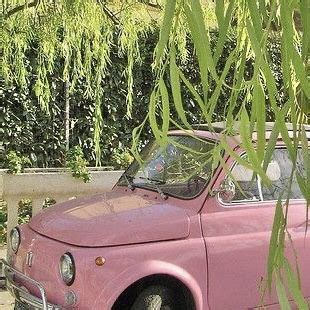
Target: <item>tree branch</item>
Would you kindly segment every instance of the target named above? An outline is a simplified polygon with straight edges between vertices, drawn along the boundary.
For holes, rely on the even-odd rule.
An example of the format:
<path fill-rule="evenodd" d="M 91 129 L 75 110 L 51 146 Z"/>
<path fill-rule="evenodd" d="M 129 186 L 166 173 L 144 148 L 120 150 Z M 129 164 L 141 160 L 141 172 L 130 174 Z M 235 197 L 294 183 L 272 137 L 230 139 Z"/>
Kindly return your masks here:
<path fill-rule="evenodd" d="M 161 5 L 157 3 L 158 4 L 154 4 L 150 2 L 146 3 L 142 2 L 145 4 L 153 8 L 160 9 L 162 9 L 162 6 Z"/>
<path fill-rule="evenodd" d="M 115 25 L 118 25 L 119 24 L 119 20 L 118 19 L 113 13 L 106 5 L 105 3 L 104 3 L 100 0 L 97 1 L 101 4 L 102 9 L 105 13 L 112 21 Z"/>
<path fill-rule="evenodd" d="M 37 6 L 39 2 L 39 0 L 34 0 L 33 2 L 27 3 L 27 2 L 24 4 L 16 7 L 7 12 L 7 15 L 6 13 L 5 18 L 8 18 L 13 15 L 20 11 L 24 10 L 25 9 Z"/>

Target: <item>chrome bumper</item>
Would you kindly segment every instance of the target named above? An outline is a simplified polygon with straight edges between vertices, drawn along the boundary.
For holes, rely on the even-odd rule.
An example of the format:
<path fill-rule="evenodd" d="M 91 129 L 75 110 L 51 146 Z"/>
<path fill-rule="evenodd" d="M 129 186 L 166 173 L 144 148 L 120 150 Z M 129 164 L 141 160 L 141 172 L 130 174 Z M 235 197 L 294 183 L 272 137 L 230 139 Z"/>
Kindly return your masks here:
<path fill-rule="evenodd" d="M 4 274 L 6 278 L 6 286 L 9 291 L 16 300 L 21 303 L 33 307 L 34 309 L 53 310 L 58 310 L 63 309 L 62 307 L 48 303 L 47 301 L 46 294 L 44 288 L 41 283 L 38 282 L 25 275 L 9 265 L 4 259 L 0 259 L 1 264 L 2 262 Z M 17 284 L 14 280 L 15 276 L 20 278 L 34 286 L 37 287 L 40 292 L 41 298 L 34 296 L 28 292 L 22 287 Z"/>

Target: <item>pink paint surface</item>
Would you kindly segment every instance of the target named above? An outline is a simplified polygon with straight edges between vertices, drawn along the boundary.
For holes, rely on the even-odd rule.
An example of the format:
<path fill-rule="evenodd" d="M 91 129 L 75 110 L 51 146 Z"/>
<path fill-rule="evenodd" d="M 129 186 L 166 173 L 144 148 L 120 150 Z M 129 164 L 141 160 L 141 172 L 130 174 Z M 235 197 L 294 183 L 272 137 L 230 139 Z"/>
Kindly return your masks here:
<path fill-rule="evenodd" d="M 220 203 L 217 198 L 209 196 L 210 189 L 217 188 L 225 176 L 225 171 L 218 169 L 210 183 L 201 195 L 193 199 L 185 200 L 170 197 L 165 201 L 155 192 L 137 188 L 133 192 L 124 187 L 115 187 L 112 192 L 88 198 L 73 200 L 53 206 L 34 217 L 29 224 L 20 226 L 22 240 L 17 254 L 10 253 L 12 265 L 25 274 L 43 284 L 49 302 L 65 306 L 65 295 L 70 289 L 77 294 L 76 309 L 110 309 L 123 291 L 137 280 L 150 275 L 165 274 L 175 278 L 184 283 L 192 294 L 197 309 L 225 310 L 254 309 L 260 304 L 259 287 L 262 279 L 266 274 L 266 263 L 275 207 L 275 201 L 254 203 L 228 207 Z M 294 247 L 298 254 L 303 295 L 310 298 L 310 237 L 305 235 L 306 202 L 301 200 L 291 202 L 288 227 Z M 59 273 L 59 258 L 68 251 L 73 255 L 76 267 L 76 275 L 74 283 L 69 287 L 64 284 Z M 269 309 L 280 309 L 274 291 L 265 298 Z M 28 251 L 34 252 L 33 267 L 28 267 L 25 263 L 25 258 Z M 97 266 L 94 259 L 99 256 L 105 257 L 106 263 L 102 266 Z M 291 245 L 287 242 L 287 253 L 294 265 L 294 257 Z M 198 132 L 201 137 L 214 138 L 214 133 Z M 27 284 L 23 283 L 32 293 L 38 296 L 38 292 Z M 228 166 L 233 165 L 233 159 L 227 159 Z M 231 139 L 230 146 L 237 146 Z"/>

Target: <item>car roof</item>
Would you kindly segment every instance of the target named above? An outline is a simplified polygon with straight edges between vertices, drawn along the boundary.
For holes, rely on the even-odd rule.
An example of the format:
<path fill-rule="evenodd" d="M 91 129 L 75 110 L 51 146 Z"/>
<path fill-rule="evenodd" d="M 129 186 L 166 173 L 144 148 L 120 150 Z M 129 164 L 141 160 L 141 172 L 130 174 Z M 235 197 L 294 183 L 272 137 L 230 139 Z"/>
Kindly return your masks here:
<path fill-rule="evenodd" d="M 223 132 L 227 128 L 225 120 L 221 122 L 216 122 L 212 123 L 213 130 L 210 130 L 219 133 Z M 198 130 L 204 130 L 209 131 L 210 127 L 208 124 L 196 124 L 198 125 L 193 125 L 193 129 Z M 240 122 L 234 122 L 233 126 L 233 130 L 236 136 L 240 133 Z M 266 130 L 266 132 L 270 131 L 274 128 L 275 122 L 266 122 L 265 126 Z M 286 128 L 287 126 L 288 131 L 293 131 L 294 128 L 292 123 L 286 123 Z M 310 125 L 303 124 L 304 127 L 306 131 L 310 131 Z M 254 125 L 254 132 L 256 132 L 256 128 Z"/>
<path fill-rule="evenodd" d="M 181 129 L 169 131 L 169 135 L 187 135 L 190 133 L 206 139 L 215 140 L 215 141 L 220 140 L 224 133 L 228 136 L 227 139 L 228 144 L 234 149 L 236 146 L 240 145 L 241 140 L 240 137 L 240 122 L 235 122 L 233 128 L 233 133 L 229 134 L 225 133 L 226 128 L 226 122 L 216 122 L 212 124 L 212 128 L 210 131 L 210 126 L 207 124 L 196 124 L 192 125 L 193 130 L 179 130 Z M 268 140 L 270 136 L 275 123 L 273 122 L 266 122 L 266 139 Z M 293 138 L 293 124 L 289 123 L 286 123 L 286 126 L 289 132 L 289 136 Z M 306 132 L 306 136 L 310 141 L 310 125 L 304 125 Z M 252 137 L 253 141 L 256 141 L 257 139 L 256 129 L 254 127 L 254 131 Z M 281 134 L 278 139 L 281 140 Z"/>

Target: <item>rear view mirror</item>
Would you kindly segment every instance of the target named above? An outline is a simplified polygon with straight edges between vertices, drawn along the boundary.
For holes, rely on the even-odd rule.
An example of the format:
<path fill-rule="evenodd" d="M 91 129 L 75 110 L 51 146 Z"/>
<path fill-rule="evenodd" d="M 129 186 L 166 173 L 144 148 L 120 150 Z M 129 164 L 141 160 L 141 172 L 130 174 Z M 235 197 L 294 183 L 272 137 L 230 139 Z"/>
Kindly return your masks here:
<path fill-rule="evenodd" d="M 220 184 L 219 188 L 212 191 L 211 195 L 215 195 L 218 194 L 220 199 L 224 202 L 227 203 L 232 201 L 235 196 L 236 191 L 234 182 L 229 178 L 225 178 Z"/>

